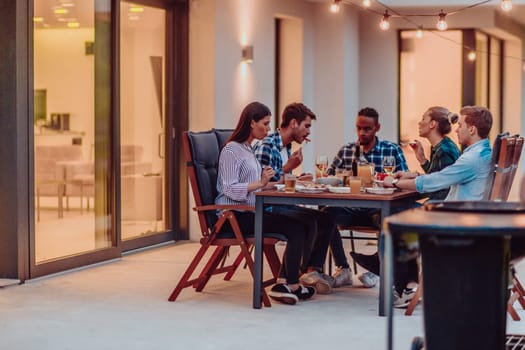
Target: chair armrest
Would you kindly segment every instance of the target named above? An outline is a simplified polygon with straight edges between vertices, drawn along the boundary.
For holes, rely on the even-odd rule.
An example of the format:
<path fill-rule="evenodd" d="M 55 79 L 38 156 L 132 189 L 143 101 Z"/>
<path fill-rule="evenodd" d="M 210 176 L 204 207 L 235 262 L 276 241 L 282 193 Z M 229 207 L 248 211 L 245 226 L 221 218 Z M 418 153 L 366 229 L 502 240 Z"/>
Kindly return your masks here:
<path fill-rule="evenodd" d="M 247 205 L 205 205 L 203 206 L 197 206 L 192 209 L 195 211 L 201 211 L 222 210 L 230 210 L 245 211 L 249 211 L 253 212 L 255 211 L 255 207 Z"/>

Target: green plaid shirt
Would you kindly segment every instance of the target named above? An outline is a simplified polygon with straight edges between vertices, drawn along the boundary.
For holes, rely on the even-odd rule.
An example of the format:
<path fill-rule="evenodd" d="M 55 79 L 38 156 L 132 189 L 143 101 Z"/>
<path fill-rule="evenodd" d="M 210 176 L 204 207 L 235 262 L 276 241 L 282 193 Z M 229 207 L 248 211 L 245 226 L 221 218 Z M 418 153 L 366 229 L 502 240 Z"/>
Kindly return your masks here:
<path fill-rule="evenodd" d="M 420 166 L 428 174 L 439 171 L 455 162 L 459 157 L 461 153 L 456 144 L 448 137 L 444 137 L 439 143 L 431 147 L 430 159 Z M 430 199 L 440 200 L 445 199 L 449 191 L 449 188 L 426 194 Z"/>

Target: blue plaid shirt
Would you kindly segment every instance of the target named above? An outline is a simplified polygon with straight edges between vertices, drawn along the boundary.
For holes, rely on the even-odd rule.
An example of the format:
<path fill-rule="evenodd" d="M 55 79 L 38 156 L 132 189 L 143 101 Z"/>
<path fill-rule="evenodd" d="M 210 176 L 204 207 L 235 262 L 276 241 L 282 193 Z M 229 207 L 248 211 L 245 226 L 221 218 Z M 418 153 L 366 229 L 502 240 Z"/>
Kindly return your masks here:
<path fill-rule="evenodd" d="M 263 167 L 269 165 L 275 170 L 275 174 L 271 181 L 278 181 L 283 174 L 283 161 L 281 155 L 281 151 L 284 147 L 281 136 L 279 130 L 269 135 L 259 142 L 254 146 L 255 150 L 255 155 L 258 160 Z M 291 143 L 286 148 L 288 156 L 289 158 L 291 155 Z"/>
<path fill-rule="evenodd" d="M 376 136 L 376 143 L 373 149 L 369 152 L 364 154 L 364 156 L 369 163 L 374 163 L 376 172 L 382 172 L 382 160 L 384 156 L 394 156 L 396 159 L 396 167 L 395 171 L 408 171 L 408 167 L 403 153 L 401 149 L 397 144 L 387 141 L 379 140 Z M 328 175 L 335 175 L 335 169 L 340 168 L 347 170 L 351 170 L 351 164 L 355 157 L 356 144 L 352 142 L 343 146 L 336 155 L 331 165 L 327 170 Z"/>

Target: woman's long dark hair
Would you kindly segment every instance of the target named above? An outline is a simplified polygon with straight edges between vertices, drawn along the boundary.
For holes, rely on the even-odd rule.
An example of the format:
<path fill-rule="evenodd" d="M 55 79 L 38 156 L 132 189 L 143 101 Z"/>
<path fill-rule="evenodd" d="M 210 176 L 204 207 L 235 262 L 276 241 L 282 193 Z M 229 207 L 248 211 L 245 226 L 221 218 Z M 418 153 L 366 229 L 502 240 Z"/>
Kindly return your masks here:
<path fill-rule="evenodd" d="M 230 137 L 227 142 L 234 141 L 241 143 L 246 141 L 249 138 L 251 130 L 251 120 L 257 122 L 267 116 L 271 116 L 271 112 L 269 108 L 263 104 L 259 102 L 255 101 L 247 105 L 243 110 L 240 117 L 237 125 L 235 129 Z"/>

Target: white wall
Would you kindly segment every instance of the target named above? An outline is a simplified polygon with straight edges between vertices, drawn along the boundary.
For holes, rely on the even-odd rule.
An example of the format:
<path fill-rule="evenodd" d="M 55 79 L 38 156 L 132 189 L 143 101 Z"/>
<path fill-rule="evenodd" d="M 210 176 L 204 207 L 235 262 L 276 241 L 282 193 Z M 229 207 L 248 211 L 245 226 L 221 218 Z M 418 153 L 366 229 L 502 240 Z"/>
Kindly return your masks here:
<path fill-rule="evenodd" d="M 203 130 L 211 127 L 234 128 L 243 106 L 254 100 L 264 102 L 274 113 L 275 55 L 275 17 L 298 18 L 303 22 L 302 65 L 302 102 L 311 108 L 318 117 L 313 127 L 311 144 L 303 145 L 305 171 L 313 171 L 315 154 L 321 153 L 333 156 L 338 149 L 348 138 L 351 132 L 358 107 L 358 18 L 356 13 L 346 5 L 338 17 L 331 14 L 326 5 L 294 0 L 198 0 L 191 3 L 190 12 L 190 130 Z M 254 62 L 248 65 L 241 63 L 241 49 L 243 45 L 254 45 Z M 194 216 L 190 216 L 191 224 L 191 239 L 200 237 L 194 231 L 197 226 Z"/>

